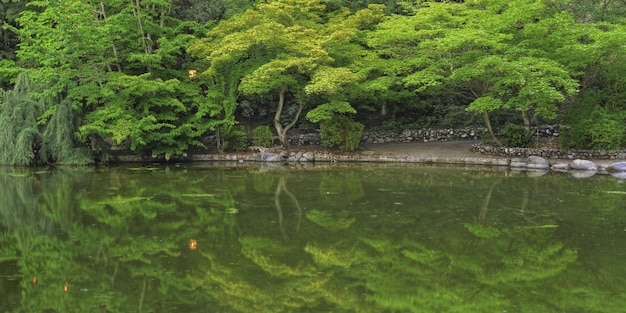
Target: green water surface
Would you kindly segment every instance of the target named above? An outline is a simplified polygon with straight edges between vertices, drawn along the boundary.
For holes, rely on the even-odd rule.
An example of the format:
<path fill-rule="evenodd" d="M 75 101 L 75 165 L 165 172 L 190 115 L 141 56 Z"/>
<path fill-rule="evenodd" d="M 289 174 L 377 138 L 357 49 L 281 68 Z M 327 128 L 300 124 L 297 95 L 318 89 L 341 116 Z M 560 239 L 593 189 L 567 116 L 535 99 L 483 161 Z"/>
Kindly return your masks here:
<path fill-rule="evenodd" d="M 0 312 L 442 312 L 624 312 L 626 305 L 626 181 L 605 174 L 579 180 L 568 174 L 515 173 L 496 169 L 409 165 L 356 165 L 265 168 L 259 164 L 247 165 L 180 164 L 97 168 L 0 168 Z"/>

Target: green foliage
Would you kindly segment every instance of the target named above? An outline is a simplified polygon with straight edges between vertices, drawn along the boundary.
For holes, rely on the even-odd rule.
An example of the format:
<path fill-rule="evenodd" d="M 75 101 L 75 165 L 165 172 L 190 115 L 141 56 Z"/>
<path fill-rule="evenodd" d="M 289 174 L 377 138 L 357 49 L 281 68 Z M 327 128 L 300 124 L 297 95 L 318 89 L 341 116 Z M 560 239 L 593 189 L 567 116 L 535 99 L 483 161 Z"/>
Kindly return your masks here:
<path fill-rule="evenodd" d="M 526 127 L 508 122 L 504 125 L 504 128 L 499 131 L 499 137 L 505 142 L 508 147 L 529 147 L 532 141 L 532 135 Z"/>
<path fill-rule="evenodd" d="M 496 127 L 522 120 L 527 128 L 537 120 L 558 118 L 560 106 L 577 107 L 607 123 L 609 132 L 600 131 L 602 123 L 566 117 L 558 121 L 572 126 L 566 146 L 613 148 L 625 144 L 620 126 L 626 95 L 623 86 L 626 82 L 626 32 L 622 15 L 626 7 L 620 0 L 603 2 L 526 0 L 420 1 L 370 0 L 357 1 L 275 0 L 254 3 L 246 0 L 118 1 L 110 0 L 87 2 L 78 0 L 34 1 L 0 1 L 0 88 L 10 89 L 22 71 L 43 87 L 30 92 L 29 97 L 48 101 L 34 114 L 39 124 L 11 140 L 23 139 L 19 147 L 36 153 L 21 155 L 19 163 L 44 162 L 40 158 L 69 163 L 87 162 L 85 150 L 75 149 L 79 144 L 105 150 L 112 141 L 138 154 L 171 156 L 185 153 L 190 147 L 200 145 L 198 138 L 209 131 L 227 131 L 239 122 L 240 116 L 260 118 L 255 125 L 272 122 L 281 143 L 286 144 L 286 132 L 293 127 L 311 127 L 298 121 L 301 110 L 313 109 L 307 115 L 312 122 L 331 120 L 335 114 L 356 112 L 355 119 L 368 125 L 385 125 L 389 127 L 451 127 L 475 122 L 478 112 L 491 130 L 490 118 Z M 197 70 L 200 75 L 189 79 L 187 70 Z M 237 110 L 240 101 L 246 101 L 248 107 Z M 69 111 L 58 105 L 67 100 Z M 81 144 L 71 134 L 77 130 Z M 66 147 L 52 153 L 54 145 Z"/>
<path fill-rule="evenodd" d="M 229 130 L 222 132 L 223 140 L 223 149 L 226 151 L 244 151 L 248 148 L 247 137 L 247 133 L 243 127 L 236 126 L 227 129 Z"/>
<path fill-rule="evenodd" d="M 73 109 L 69 101 L 65 100 L 58 104 L 54 114 L 46 125 L 45 131 L 43 133 L 41 152 L 43 158 L 61 164 L 83 165 L 93 163 L 93 159 L 89 150 L 86 146 L 81 147 L 77 147 L 77 141 L 75 135 L 77 128 L 77 120 Z"/>
<path fill-rule="evenodd" d="M 336 114 L 342 114 L 346 113 L 355 114 L 356 110 L 347 102 L 343 101 L 332 101 L 332 102 L 319 105 L 314 109 L 308 112 L 306 116 L 307 119 L 314 123 L 318 123 L 331 120 Z"/>
<path fill-rule="evenodd" d="M 158 78 L 154 79 L 150 73 L 138 76 L 119 75 L 111 79 L 102 91 L 103 98 L 98 100 L 107 104 L 87 114 L 85 120 L 79 130 L 79 137 L 84 141 L 91 135 L 97 135 L 106 138 L 110 138 L 118 144 L 126 143 L 131 151 L 141 152 L 156 156 L 163 155 L 168 159 L 173 155 L 182 154 L 191 146 L 203 146 L 198 138 L 214 125 L 206 118 L 211 116 L 211 108 L 199 94 L 197 89 L 174 79 L 164 81 Z"/>
<path fill-rule="evenodd" d="M 41 144 L 42 138 L 37 121 L 39 115 L 43 113 L 45 107 L 44 102 L 33 98 L 31 94 L 35 92 L 34 84 L 27 75 L 20 75 L 13 89 L 5 92 L 0 90 L 0 124 L 3 129 L 0 133 L 0 164 L 17 165 L 31 165 L 44 162 L 38 153 Z"/>
<path fill-rule="evenodd" d="M 560 143 L 563 147 L 570 148 L 575 148 L 605 150 L 618 149 L 626 145 L 626 129 L 623 127 L 626 122 L 626 115 L 622 112 L 612 112 L 601 107 L 588 107 L 587 110 L 583 109 L 576 110 L 576 117 L 570 113 L 570 126 L 564 130 L 562 138 L 560 138 Z"/>
<path fill-rule="evenodd" d="M 261 126 L 257 126 L 253 131 L 253 144 L 256 146 L 266 147 L 270 147 L 272 146 L 274 141 L 274 137 L 268 125 L 263 125 Z"/>
<path fill-rule="evenodd" d="M 281 144 L 286 145 L 286 133 L 297 121 L 300 114 L 296 114 L 285 127 L 281 122 L 281 116 L 284 105 L 295 104 L 299 112 L 305 104 L 308 96 L 332 96 L 360 78 L 350 68 L 335 63 L 331 55 L 335 47 L 349 43 L 356 38 L 360 29 L 366 27 L 382 17 L 382 7 L 371 7 L 351 15 L 344 12 L 336 17 L 329 19 L 322 19 L 323 4 L 316 0 L 299 0 L 295 2 L 277 0 L 265 3 L 257 3 L 256 7 L 222 22 L 210 31 L 206 38 L 196 41 L 189 49 L 195 56 L 207 59 L 209 63 L 202 75 L 207 79 L 209 85 L 231 99 L 236 100 L 240 92 L 247 95 L 267 96 L 273 94 L 278 96 L 274 122 Z M 285 100 L 287 96 L 296 101 Z"/>
<path fill-rule="evenodd" d="M 357 149 L 360 143 L 364 128 L 364 125 L 344 115 L 335 115 L 329 120 L 325 120 L 320 123 L 320 135 L 322 143 L 325 147 L 338 147 L 345 151 L 353 151 Z"/>

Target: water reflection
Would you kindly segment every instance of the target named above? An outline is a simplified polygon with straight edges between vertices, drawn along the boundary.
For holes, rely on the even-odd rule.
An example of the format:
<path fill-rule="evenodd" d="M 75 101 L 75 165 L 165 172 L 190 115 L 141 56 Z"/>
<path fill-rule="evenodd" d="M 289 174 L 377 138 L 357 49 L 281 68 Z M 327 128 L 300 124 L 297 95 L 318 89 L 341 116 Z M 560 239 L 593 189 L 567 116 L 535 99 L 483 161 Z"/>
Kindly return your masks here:
<path fill-rule="evenodd" d="M 422 166 L 375 166 L 287 168 L 262 169 L 255 167 L 181 167 L 156 166 L 46 169 L 0 168 L 0 293 L 1 312 L 182 312 L 503 312 L 576 312 L 617 312 L 626 306 L 626 270 L 622 264 L 626 249 L 626 187 L 622 181 L 609 176 L 578 180 L 567 174 L 549 173 L 537 178 L 521 173 Z"/>

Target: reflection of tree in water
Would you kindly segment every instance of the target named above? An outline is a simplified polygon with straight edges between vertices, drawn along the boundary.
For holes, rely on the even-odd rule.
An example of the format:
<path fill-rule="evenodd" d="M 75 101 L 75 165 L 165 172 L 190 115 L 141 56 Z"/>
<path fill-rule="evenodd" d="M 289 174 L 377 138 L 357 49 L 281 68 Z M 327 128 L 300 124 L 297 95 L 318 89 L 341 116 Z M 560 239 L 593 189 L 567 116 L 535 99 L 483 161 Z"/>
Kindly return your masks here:
<path fill-rule="evenodd" d="M 410 190 L 405 181 L 419 182 L 419 175 L 402 176 L 396 173 L 388 178 L 378 172 L 376 182 L 393 190 L 380 192 L 381 203 L 428 196 L 436 191 L 444 201 L 433 204 L 423 201 L 414 207 L 394 206 L 392 211 L 378 210 L 375 218 L 349 206 L 365 195 L 361 181 L 363 175 L 345 170 L 333 173 L 281 171 L 249 174 L 247 170 L 173 171 L 157 167 L 151 171 L 143 169 L 120 169 L 108 180 L 46 178 L 45 186 L 60 185 L 38 197 L 42 214 L 56 225 L 27 236 L 36 249 L 27 256 L 14 253 L 13 259 L 28 264 L 20 271 L 26 276 L 36 269 L 46 268 L 39 284 L 34 285 L 24 278 L 22 288 L 29 297 L 12 296 L 21 303 L 20 311 L 109 312 L 191 311 L 278 312 L 421 312 L 566 311 L 615 312 L 624 306 L 623 286 L 603 287 L 575 264 L 577 254 L 556 236 L 563 222 L 537 208 L 545 202 L 532 198 L 542 187 L 522 188 L 524 182 L 492 177 L 463 177 L 476 196 L 454 200 L 459 191 L 446 179 L 431 179 Z M 239 211 L 238 202 L 254 201 L 260 212 Z M 18 250 L 12 239 L 22 234 L 12 231 L 0 239 Z M 307 176 L 319 190 L 299 183 Z M 65 213 L 51 213 L 57 206 L 73 208 Z M 3 222 L 13 213 L 2 208 Z M 432 185 L 444 183 L 447 187 L 439 191 Z M 31 187 L 24 180 L 21 184 L 26 193 Z M 65 282 L 69 280 L 69 292 L 62 292 Z M 194 250 L 190 250 L 189 239 L 195 239 Z M 406 219 L 419 214 L 422 219 Z"/>
<path fill-rule="evenodd" d="M 190 238 L 200 238 L 200 249 L 205 249 L 214 244 L 223 244 L 235 234 L 234 214 L 236 210 L 233 197 L 230 193 L 211 194 L 190 188 L 180 192 L 181 182 L 190 180 L 182 171 L 172 176 L 167 170 L 159 170 L 149 174 L 140 169 L 123 169 L 110 180 L 89 180 L 90 169 L 83 169 L 73 177 L 66 171 L 56 170 L 46 174 L 39 192 L 29 191 L 27 184 L 5 185 L 11 188 L 21 188 L 31 193 L 26 197 L 18 197 L 21 193 L 16 191 L 13 202 L 31 198 L 36 201 L 16 204 L 19 209 L 32 207 L 38 209 L 32 220 L 11 218 L 11 224 L 19 226 L 16 220 L 46 227 L 21 227 L 37 230 L 24 235 L 31 250 L 18 246 L 16 256 L 21 275 L 29 278 L 22 281 L 23 297 L 19 301 L 22 312 L 86 312 L 96 310 L 104 312 L 155 312 L 173 306 L 184 309 L 205 307 L 211 300 L 197 301 L 204 296 L 195 293 L 186 276 L 173 268 L 182 267 L 198 255 L 187 248 Z M 225 179 L 223 175 L 197 179 L 198 186 L 207 185 L 208 180 Z M 36 285 L 29 281 L 36 272 L 38 281 Z M 50 221 L 54 227 L 50 228 L 38 220 Z M 152 175 L 150 183 L 146 184 L 145 175 Z M 2 213 L 15 213 L 2 206 Z M 16 229 L 11 233 L 19 237 L 20 230 Z M 82 219 L 84 223 L 77 223 L 77 219 Z"/>
<path fill-rule="evenodd" d="M 1 254 L 5 256 L 13 255 L 21 276 L 22 298 L 31 300 L 23 303 L 22 310 L 39 312 L 46 308 L 70 310 L 77 302 L 70 300 L 63 301 L 59 298 L 69 277 L 75 275 L 70 268 L 77 251 L 61 236 L 76 227 L 80 216 L 78 207 L 74 201 L 79 187 L 89 180 L 91 170 L 82 168 L 66 168 L 53 171 L 32 169 L 2 168 L 3 172 L 0 178 L 3 187 L 0 191 L 0 213 L 7 228 L 15 239 L 15 244 L 8 245 L 13 251 L 9 254 Z M 6 296 L 10 297 L 11 293 L 5 292 Z"/>
<path fill-rule="evenodd" d="M 282 203 L 281 198 L 284 194 L 291 200 L 292 204 L 295 208 L 297 212 L 297 220 L 296 231 L 299 231 L 302 215 L 302 209 L 298 200 L 294 194 L 287 189 L 287 173 L 279 176 L 279 180 L 277 186 L 274 197 L 274 200 L 278 216 L 278 221 L 282 236 L 283 240 L 287 241 L 288 237 L 284 225 L 284 216 Z"/>

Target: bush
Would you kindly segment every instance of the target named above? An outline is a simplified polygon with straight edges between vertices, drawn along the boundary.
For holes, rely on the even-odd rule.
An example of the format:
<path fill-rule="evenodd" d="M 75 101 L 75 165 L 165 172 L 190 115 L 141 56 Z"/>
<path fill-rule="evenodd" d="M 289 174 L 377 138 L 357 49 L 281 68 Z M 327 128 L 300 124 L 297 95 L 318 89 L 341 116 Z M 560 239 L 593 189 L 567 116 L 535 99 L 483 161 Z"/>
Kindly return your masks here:
<path fill-rule="evenodd" d="M 524 126 L 511 123 L 507 122 L 502 130 L 498 134 L 500 138 L 505 142 L 508 147 L 517 147 L 524 148 L 529 147 L 532 141 L 532 136 L 530 132 Z"/>
<path fill-rule="evenodd" d="M 616 114 L 611 114 L 603 109 L 595 109 L 590 118 L 585 120 L 585 127 L 591 141 L 591 148 L 599 150 L 606 150 L 617 149 L 621 147 L 625 131 L 623 121 L 620 120 L 620 116 Z"/>
<path fill-rule="evenodd" d="M 247 134 L 245 130 L 241 127 L 236 126 L 231 128 L 223 134 L 223 151 L 245 151 L 248 145 L 247 142 Z"/>
<path fill-rule="evenodd" d="M 566 130 L 560 140 L 561 146 L 565 148 L 579 148 L 584 149 L 607 150 L 618 149 L 626 143 L 626 131 L 623 126 L 626 121 L 626 114 L 619 114 L 600 107 L 597 107 L 583 114 L 579 114 L 580 118 L 571 121 L 570 128 Z"/>
<path fill-rule="evenodd" d="M 273 145 L 274 141 L 274 137 L 271 131 L 269 126 L 265 125 L 266 126 L 260 126 L 256 127 L 253 131 L 253 144 L 256 146 L 266 147 L 270 147 Z"/>
<path fill-rule="evenodd" d="M 334 115 L 331 119 L 322 121 L 320 124 L 320 136 L 324 147 L 335 147 L 343 149 L 345 151 L 353 151 L 357 149 L 363 134 L 364 125 L 353 120 L 343 115 Z"/>

